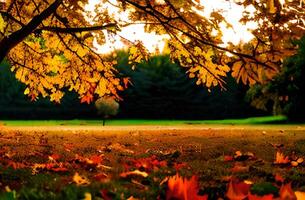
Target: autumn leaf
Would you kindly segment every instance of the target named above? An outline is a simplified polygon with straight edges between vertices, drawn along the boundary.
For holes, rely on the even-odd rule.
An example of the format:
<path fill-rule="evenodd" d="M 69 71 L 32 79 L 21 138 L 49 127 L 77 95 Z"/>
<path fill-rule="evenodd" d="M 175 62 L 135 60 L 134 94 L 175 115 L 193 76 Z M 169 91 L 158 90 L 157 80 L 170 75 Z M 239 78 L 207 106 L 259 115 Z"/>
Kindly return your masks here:
<path fill-rule="evenodd" d="M 159 161 L 156 156 L 153 155 L 153 156 L 145 158 L 134 159 L 132 162 L 135 167 L 139 169 L 142 168 L 149 172 L 155 169 L 159 169 L 159 168 L 167 166 L 167 162 L 165 161 Z"/>
<path fill-rule="evenodd" d="M 197 194 L 199 191 L 197 177 L 193 176 L 188 180 L 176 174 L 175 176 L 169 178 L 168 183 L 168 189 L 166 193 L 166 199 L 169 200 L 173 199 L 182 200 L 207 200 L 208 196 L 206 195 L 202 196 Z"/>
<path fill-rule="evenodd" d="M 86 192 L 84 195 L 84 199 L 82 200 L 92 200 L 92 196 L 91 193 Z"/>
<path fill-rule="evenodd" d="M 238 180 L 233 178 L 229 183 L 227 188 L 226 197 L 231 200 L 242 200 L 246 198 L 248 196 L 250 188 L 250 185 Z"/>
<path fill-rule="evenodd" d="M 135 171 L 124 172 L 120 174 L 120 177 L 125 178 L 131 176 L 137 176 L 144 177 L 144 178 L 148 177 L 148 173 L 137 170 L 133 170 Z"/>
<path fill-rule="evenodd" d="M 286 164 L 290 163 L 290 160 L 288 156 L 286 156 L 281 152 L 277 151 L 276 153 L 276 157 L 274 163 L 275 164 Z"/>
<path fill-rule="evenodd" d="M 93 95 L 91 93 L 87 92 L 86 95 L 84 95 L 81 99 L 81 103 L 85 103 L 90 104 L 93 100 Z"/>
<path fill-rule="evenodd" d="M 76 172 L 73 177 L 73 182 L 77 184 L 75 185 L 89 185 L 90 183 L 90 181 L 84 176 L 79 175 L 79 174 L 80 173 Z"/>
<path fill-rule="evenodd" d="M 305 198 L 305 192 L 297 191 L 295 191 L 295 195 L 297 199 L 298 200 L 304 200 Z"/>
<path fill-rule="evenodd" d="M 56 161 L 60 159 L 60 155 L 58 154 L 53 154 L 48 157 L 50 161 Z"/>
<path fill-rule="evenodd" d="M 282 185 L 282 187 L 281 187 L 279 192 L 280 198 L 282 200 L 297 200 L 297 198 L 294 192 L 291 187 L 291 183 L 286 184 Z"/>
<path fill-rule="evenodd" d="M 6 25 L 6 23 L 3 18 L 1 14 L 0 15 L 0 32 L 4 32 L 4 29 Z"/>
<path fill-rule="evenodd" d="M 275 178 L 275 181 L 282 183 L 284 182 L 284 178 L 279 174 L 277 173 L 274 178 Z"/>
<path fill-rule="evenodd" d="M 248 200 L 273 200 L 273 194 L 263 195 L 264 196 L 254 195 L 250 193 L 248 196 Z"/>

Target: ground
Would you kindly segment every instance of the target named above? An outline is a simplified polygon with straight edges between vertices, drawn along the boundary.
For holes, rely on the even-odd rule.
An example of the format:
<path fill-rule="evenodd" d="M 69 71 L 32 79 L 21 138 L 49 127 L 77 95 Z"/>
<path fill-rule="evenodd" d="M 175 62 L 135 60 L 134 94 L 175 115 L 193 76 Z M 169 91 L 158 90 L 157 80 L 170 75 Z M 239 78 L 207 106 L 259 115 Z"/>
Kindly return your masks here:
<path fill-rule="evenodd" d="M 230 197 L 229 191 L 232 186 L 232 181 L 240 183 L 251 183 L 251 193 L 265 195 L 271 194 L 275 197 L 281 196 L 280 188 L 290 182 L 293 190 L 301 193 L 305 188 L 305 166 L 301 159 L 305 157 L 305 125 L 205 125 L 183 124 L 163 126 L 150 125 L 142 126 L 93 126 L 81 125 L 77 126 L 65 125 L 41 126 L 8 126 L 2 125 L 0 129 L 0 181 L 4 199 L 11 197 L 22 199 L 79 199 L 87 197 L 94 199 L 126 199 L 130 198 L 149 199 L 169 199 L 172 189 L 169 183 L 172 180 L 178 180 L 178 175 L 189 180 L 192 176 L 197 179 L 193 183 L 198 185 L 198 195 L 208 195 L 209 199 Z M 284 156 L 282 160 L 276 157 L 277 153 Z"/>

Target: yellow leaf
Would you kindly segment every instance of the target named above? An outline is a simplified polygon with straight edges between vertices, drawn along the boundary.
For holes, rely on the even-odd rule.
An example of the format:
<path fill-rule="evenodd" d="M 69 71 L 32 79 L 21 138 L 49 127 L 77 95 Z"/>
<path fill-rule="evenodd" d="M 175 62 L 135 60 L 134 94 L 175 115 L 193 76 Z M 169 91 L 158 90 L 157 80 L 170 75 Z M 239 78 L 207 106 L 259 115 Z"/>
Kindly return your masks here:
<path fill-rule="evenodd" d="M 235 62 L 233 65 L 232 70 L 232 75 L 234 78 L 238 78 L 240 73 L 241 67 L 243 66 L 243 62 L 241 61 L 237 61 L 239 62 Z"/>
<path fill-rule="evenodd" d="M 145 178 L 149 176 L 148 175 L 146 172 L 144 172 L 137 170 L 133 170 L 135 171 L 125 172 L 120 174 L 120 177 L 124 177 L 123 178 L 134 175 L 139 176 L 141 176 Z"/>
<path fill-rule="evenodd" d="M 295 194 L 295 195 L 297 198 L 297 200 L 304 200 L 305 198 L 305 192 L 296 191 Z"/>
<path fill-rule="evenodd" d="M 25 95 L 29 94 L 30 91 L 29 88 L 26 88 L 24 92 Z"/>
<path fill-rule="evenodd" d="M 73 177 L 73 181 L 78 185 L 89 185 L 90 183 L 90 181 L 84 176 L 79 175 L 77 172 L 76 172 Z"/>
<path fill-rule="evenodd" d="M 3 18 L 2 17 L 1 13 L 0 15 L 0 31 L 3 32 L 4 32 L 4 27 L 5 29 L 6 24 Z"/>
<path fill-rule="evenodd" d="M 268 3 L 269 13 L 273 14 L 277 12 L 277 7 L 276 9 L 274 0 L 268 0 Z"/>
<path fill-rule="evenodd" d="M 92 196 L 91 193 L 86 192 L 84 195 L 85 198 L 82 200 L 92 200 Z"/>

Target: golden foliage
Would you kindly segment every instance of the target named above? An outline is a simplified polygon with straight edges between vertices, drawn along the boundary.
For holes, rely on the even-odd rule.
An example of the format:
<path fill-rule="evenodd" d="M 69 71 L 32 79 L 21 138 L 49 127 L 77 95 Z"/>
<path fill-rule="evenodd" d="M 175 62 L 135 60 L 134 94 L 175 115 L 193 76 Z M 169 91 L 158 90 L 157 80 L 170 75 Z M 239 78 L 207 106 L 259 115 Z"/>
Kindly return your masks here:
<path fill-rule="evenodd" d="M 103 55 L 96 53 L 94 45 L 95 38 L 100 44 L 107 42 L 105 34 L 116 35 L 120 27 L 126 26 L 125 22 L 118 20 L 106 10 L 98 9 L 93 21 L 89 21 L 85 18 L 91 13 L 85 13 L 84 7 L 89 0 L 68 1 L 58 0 L 46 0 L 37 2 L 33 0 L 25 1 L 13 1 L 7 0 L 1 9 L 0 22 L 0 56 L 1 60 L 6 56 L 9 60 L 16 78 L 27 86 L 24 93 L 34 100 L 40 96 L 49 98 L 58 103 L 64 94 L 62 90 L 67 89 L 77 92 L 82 102 L 91 103 L 94 99 L 107 95 L 111 95 L 119 99 L 117 92 L 127 87 L 126 80 L 117 78 L 115 55 Z M 197 84 L 209 88 L 217 86 L 224 87 L 226 76 L 230 71 L 233 77 L 245 84 L 263 83 L 273 78 L 280 68 L 284 58 L 295 53 L 295 48 L 290 41 L 297 39 L 305 33 L 304 22 L 304 9 L 298 0 L 293 0 L 281 5 L 278 0 L 265 0 L 262 4 L 258 4 L 254 1 L 245 1 L 241 4 L 254 6 L 257 10 L 251 15 L 245 11 L 242 23 L 250 21 L 259 23 L 259 28 L 253 31 L 254 38 L 249 42 L 236 45 L 230 44 L 224 48 L 221 40 L 222 34 L 220 26 L 222 22 L 230 26 L 221 12 L 213 11 L 210 17 L 205 17 L 194 11 L 203 9 L 199 2 L 191 0 L 179 1 L 161 1 L 117 0 L 117 8 L 130 11 L 130 23 L 146 23 L 145 29 L 160 34 L 169 34 L 168 49 L 173 61 L 178 61 L 183 67 L 187 68 L 189 77 L 197 79 Z M 129 63 L 136 64 L 148 59 L 150 55 L 142 43 L 139 41 L 133 44 L 129 43 Z M 102 1 L 96 8 L 101 8 L 107 1 Z"/>

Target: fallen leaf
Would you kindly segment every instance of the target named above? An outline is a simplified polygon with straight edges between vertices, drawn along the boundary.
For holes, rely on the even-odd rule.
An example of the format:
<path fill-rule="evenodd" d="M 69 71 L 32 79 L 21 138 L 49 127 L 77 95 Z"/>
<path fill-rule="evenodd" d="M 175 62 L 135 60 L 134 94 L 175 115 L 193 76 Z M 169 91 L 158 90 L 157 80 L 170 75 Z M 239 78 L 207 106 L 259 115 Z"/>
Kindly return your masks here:
<path fill-rule="evenodd" d="M 275 181 L 282 183 L 283 183 L 285 179 L 279 174 L 276 174 L 275 177 Z"/>
<path fill-rule="evenodd" d="M 291 163 L 291 166 L 296 167 L 300 164 L 299 163 L 295 161 L 291 161 L 290 165 Z"/>
<path fill-rule="evenodd" d="M 82 200 L 92 200 L 92 196 L 91 193 L 86 192 L 84 195 L 84 199 Z"/>
<path fill-rule="evenodd" d="M 279 192 L 280 198 L 282 200 L 297 200 L 297 198 L 294 192 L 291 187 L 291 183 L 287 183 L 289 184 L 282 185 L 282 187 L 281 187 Z"/>
<path fill-rule="evenodd" d="M 226 197 L 231 200 L 241 200 L 245 199 L 248 195 L 250 189 L 250 185 L 236 179 L 231 179 L 231 180 L 228 185 L 227 190 Z"/>
<path fill-rule="evenodd" d="M 254 195 L 250 193 L 248 196 L 248 200 L 273 200 L 273 194 L 263 195 L 264 196 Z"/>
<path fill-rule="evenodd" d="M 135 171 L 124 172 L 120 174 L 120 177 L 125 178 L 128 176 L 135 176 L 133 175 L 137 176 L 140 176 L 145 178 L 148 177 L 148 173 L 137 170 L 133 170 Z"/>
<path fill-rule="evenodd" d="M 207 200 L 208 196 L 206 195 L 202 196 L 198 195 L 198 190 L 199 192 L 197 177 L 192 175 L 191 179 L 188 180 L 176 174 L 175 176 L 169 178 L 168 183 L 168 189 L 166 193 L 166 200 L 174 199 L 181 200 Z"/>
<path fill-rule="evenodd" d="M 296 190 L 295 195 L 297 199 L 298 200 L 304 200 L 305 198 L 305 192 L 297 191 Z"/>
<path fill-rule="evenodd" d="M 303 163 L 304 159 L 300 157 L 301 158 L 299 158 L 295 161 L 299 163 L 299 164 Z"/>
<path fill-rule="evenodd" d="M 58 154 L 53 154 L 48 157 L 50 161 L 56 161 L 60 159 L 60 155 Z"/>
<path fill-rule="evenodd" d="M 78 175 L 80 174 L 76 172 L 73 177 L 73 181 L 78 185 L 89 185 L 90 183 L 90 181 L 84 176 Z"/>
<path fill-rule="evenodd" d="M 225 155 L 224 157 L 224 161 L 227 162 L 233 161 L 234 160 L 233 156 Z"/>
<path fill-rule="evenodd" d="M 159 161 L 156 156 L 153 155 L 153 156 L 145 158 L 136 159 L 132 160 L 132 165 L 139 169 L 144 169 L 144 170 L 149 172 L 155 169 L 159 169 L 159 168 L 167 166 L 167 162 L 163 160 Z"/>
<path fill-rule="evenodd" d="M 102 155 L 92 155 L 90 158 L 86 159 L 86 162 L 89 164 L 97 165 L 102 163 L 103 157 Z"/>
<path fill-rule="evenodd" d="M 274 164 L 286 164 L 290 163 L 290 160 L 288 156 L 286 156 L 282 153 L 278 151 L 276 152 L 276 156 Z"/>

